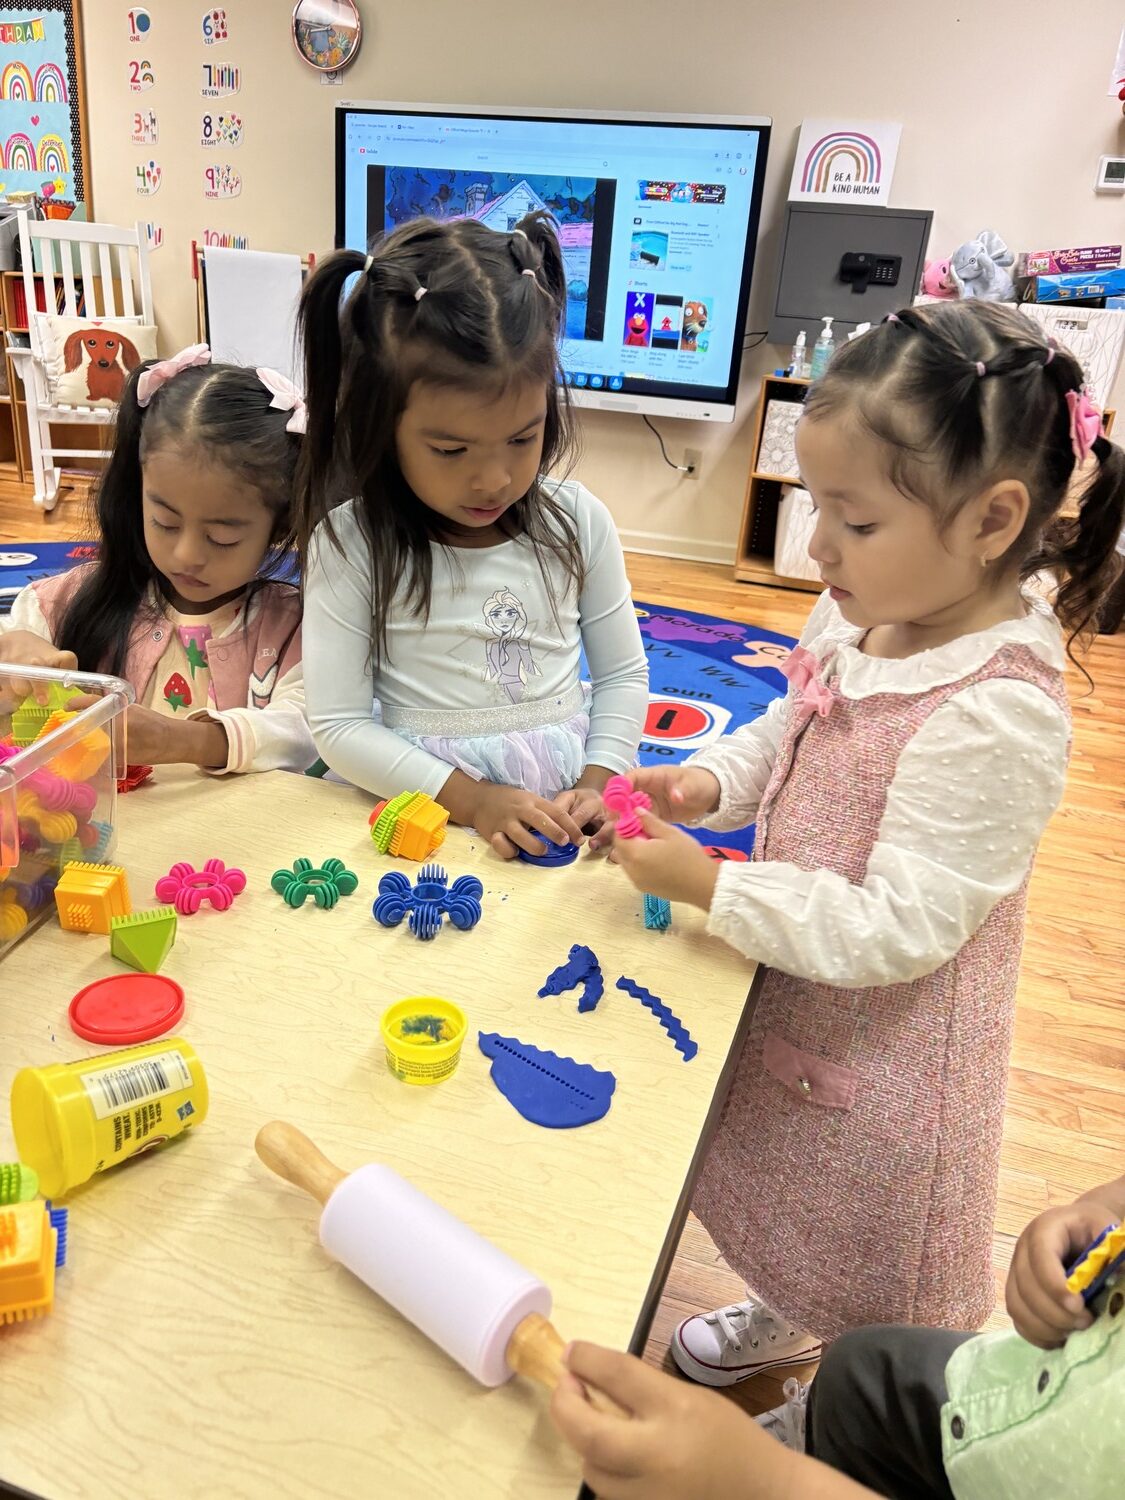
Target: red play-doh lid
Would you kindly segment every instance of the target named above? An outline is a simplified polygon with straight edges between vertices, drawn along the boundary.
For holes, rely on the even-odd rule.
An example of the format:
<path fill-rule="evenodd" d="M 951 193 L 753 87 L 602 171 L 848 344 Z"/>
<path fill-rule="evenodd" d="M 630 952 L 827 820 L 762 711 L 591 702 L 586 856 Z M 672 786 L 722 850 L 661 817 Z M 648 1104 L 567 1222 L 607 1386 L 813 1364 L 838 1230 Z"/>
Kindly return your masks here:
<path fill-rule="evenodd" d="M 74 996 L 69 1007 L 69 1023 L 78 1036 L 93 1043 L 118 1046 L 144 1042 L 169 1032 L 180 1020 L 184 1012 L 184 992 L 179 984 L 162 975 L 134 974 L 104 978 L 85 987 Z"/>

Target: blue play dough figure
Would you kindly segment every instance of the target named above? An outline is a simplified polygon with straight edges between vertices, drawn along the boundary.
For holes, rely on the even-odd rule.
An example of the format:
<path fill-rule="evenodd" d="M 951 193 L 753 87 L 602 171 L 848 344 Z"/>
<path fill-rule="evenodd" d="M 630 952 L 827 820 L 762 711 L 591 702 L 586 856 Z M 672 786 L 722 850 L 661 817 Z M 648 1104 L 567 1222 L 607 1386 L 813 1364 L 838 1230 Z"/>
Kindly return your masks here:
<path fill-rule="evenodd" d="M 616 1084 L 613 1074 L 499 1034 L 481 1032 L 479 1036 L 480 1051 L 492 1058 L 491 1077 L 500 1091 L 526 1120 L 548 1128 L 573 1128 L 600 1120 L 609 1110 Z"/>
<path fill-rule="evenodd" d="M 579 998 L 578 1013 L 587 1013 L 595 1009 L 604 992 L 604 982 L 600 966 L 596 956 L 590 948 L 583 945 L 573 945 L 570 950 L 568 961 L 554 970 L 547 978 L 537 994 L 541 997 L 559 995 L 582 984 L 583 992 Z"/>

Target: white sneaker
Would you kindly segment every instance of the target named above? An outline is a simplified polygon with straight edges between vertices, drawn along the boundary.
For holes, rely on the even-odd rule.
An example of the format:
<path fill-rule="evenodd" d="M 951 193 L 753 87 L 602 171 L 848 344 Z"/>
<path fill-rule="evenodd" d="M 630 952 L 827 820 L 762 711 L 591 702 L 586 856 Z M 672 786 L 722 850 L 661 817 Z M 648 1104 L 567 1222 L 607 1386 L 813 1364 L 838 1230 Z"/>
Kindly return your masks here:
<path fill-rule="evenodd" d="M 681 1371 L 697 1382 L 714 1387 L 731 1385 L 766 1370 L 800 1366 L 819 1359 L 823 1342 L 790 1324 L 757 1300 L 750 1298 L 742 1303 L 729 1305 L 710 1314 L 693 1316 L 685 1320 L 674 1333 L 671 1346 L 674 1360 Z"/>
<path fill-rule="evenodd" d="M 807 1397 L 811 1382 L 801 1382 L 791 1376 L 785 1381 L 782 1389 L 786 1399 L 783 1404 L 756 1417 L 758 1424 L 786 1447 L 798 1453 L 805 1453 L 805 1429 Z"/>

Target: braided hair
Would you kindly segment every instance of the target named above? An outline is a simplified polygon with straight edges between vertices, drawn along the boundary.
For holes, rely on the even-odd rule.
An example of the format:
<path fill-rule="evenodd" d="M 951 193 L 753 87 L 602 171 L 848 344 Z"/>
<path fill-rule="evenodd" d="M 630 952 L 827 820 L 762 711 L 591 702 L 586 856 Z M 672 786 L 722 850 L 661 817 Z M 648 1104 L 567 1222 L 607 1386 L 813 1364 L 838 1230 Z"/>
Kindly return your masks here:
<path fill-rule="evenodd" d="M 368 256 L 345 250 L 325 260 L 308 279 L 300 305 L 309 422 L 297 480 L 298 543 L 304 564 L 313 532 L 321 522 L 338 548 L 331 512 L 344 498 L 357 498 L 356 515 L 369 547 L 374 583 L 373 658 L 377 665 L 385 650 L 388 609 L 400 586 L 408 609 L 426 619 L 432 594 L 431 541 L 441 536 L 440 520 L 413 494 L 400 471 L 396 447 L 396 426 L 416 381 L 503 394 L 516 386 L 542 383 L 547 397 L 540 473 L 529 492 L 506 511 L 497 524 L 507 535 L 527 538 L 543 568 L 549 555 L 559 559 L 578 590 L 582 583 L 582 559 L 573 519 L 542 487 L 540 478 L 552 469 L 565 472 L 574 453 L 573 423 L 558 360 L 558 340 L 565 323 L 566 275 L 551 216 L 541 212 L 526 216 L 509 234 L 497 232 L 472 219 L 408 221 L 383 238 Z M 347 281 L 356 280 L 341 306 Z"/>
<path fill-rule="evenodd" d="M 1125 453 L 1101 435 L 1092 444 L 1096 465 L 1081 491 L 1076 517 L 1058 515 L 1075 477 L 1077 462 L 1071 434 L 1071 404 L 1085 380 L 1077 359 L 1045 338 L 1036 322 L 1012 308 L 974 299 L 906 308 L 840 349 L 823 378 L 811 386 L 804 409 L 808 421 L 846 412 L 888 449 L 891 481 L 907 497 L 932 507 L 944 527 L 971 498 L 1002 479 L 1019 479 L 1026 485 L 1031 503 L 1022 533 L 994 566 L 997 577 L 1016 571 L 1021 580 L 1048 569 L 1060 580 L 1054 607 L 1071 640 L 1087 631 L 1102 596 L 1113 583 L 1117 566 L 1115 547 L 1125 519 Z"/>

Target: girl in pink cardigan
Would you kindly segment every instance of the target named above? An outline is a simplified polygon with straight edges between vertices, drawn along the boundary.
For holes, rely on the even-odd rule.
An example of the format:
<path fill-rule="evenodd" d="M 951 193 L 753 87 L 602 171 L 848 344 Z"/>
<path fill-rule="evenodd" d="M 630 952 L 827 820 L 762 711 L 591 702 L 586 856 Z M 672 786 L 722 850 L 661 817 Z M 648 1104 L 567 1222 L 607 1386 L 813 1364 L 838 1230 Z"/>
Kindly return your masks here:
<path fill-rule="evenodd" d="M 133 372 L 122 396 L 113 453 L 98 490 L 97 511 L 101 542 L 97 561 L 23 589 L 0 628 L 0 662 L 110 673 L 130 681 L 137 698 L 127 717 L 127 755 L 131 764 L 187 763 L 218 772 L 282 769 L 305 771 L 317 758 L 304 713 L 299 594 L 295 587 L 267 576 L 284 562 L 291 539 L 291 501 L 305 408 L 297 390 L 275 372 L 212 364 L 205 344 Z"/>

